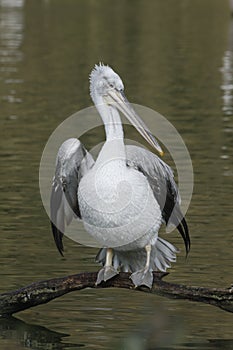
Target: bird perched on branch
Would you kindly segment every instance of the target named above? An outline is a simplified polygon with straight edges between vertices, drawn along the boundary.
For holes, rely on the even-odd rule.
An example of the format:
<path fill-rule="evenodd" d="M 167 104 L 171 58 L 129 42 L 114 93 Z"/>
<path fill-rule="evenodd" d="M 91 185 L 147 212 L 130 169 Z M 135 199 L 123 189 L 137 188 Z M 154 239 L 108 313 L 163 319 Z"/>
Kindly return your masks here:
<path fill-rule="evenodd" d="M 165 271 L 176 259 L 177 249 L 172 244 L 158 236 L 159 229 L 162 223 L 171 223 L 176 226 L 183 238 L 187 254 L 190 248 L 190 238 L 187 224 L 180 208 L 180 198 L 171 168 L 155 154 L 141 147 L 124 144 L 124 134 L 119 111 L 125 116 L 152 147 L 162 156 L 163 152 L 158 142 L 127 100 L 124 94 L 124 86 L 120 77 L 108 66 L 101 64 L 95 66 L 90 75 L 90 95 L 105 125 L 106 140 L 95 162 L 91 155 L 80 141 L 74 138 L 69 139 L 62 144 L 58 152 L 55 175 L 53 182 L 51 198 L 51 219 L 53 235 L 59 252 L 63 254 L 63 246 L 62 239 L 65 228 L 75 218 L 81 219 L 88 234 L 92 236 L 101 247 L 96 259 L 104 265 L 98 273 L 97 284 L 112 278 L 120 271 L 131 271 L 131 278 L 135 286 L 145 285 L 151 288 L 153 281 L 153 270 Z"/>

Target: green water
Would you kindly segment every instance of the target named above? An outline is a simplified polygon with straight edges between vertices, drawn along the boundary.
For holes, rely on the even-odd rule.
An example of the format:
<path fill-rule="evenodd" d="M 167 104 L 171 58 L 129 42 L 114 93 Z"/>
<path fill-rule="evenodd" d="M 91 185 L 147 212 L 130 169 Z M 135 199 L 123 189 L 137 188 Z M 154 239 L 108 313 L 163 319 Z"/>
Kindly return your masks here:
<path fill-rule="evenodd" d="M 94 64 L 102 61 L 112 66 L 124 80 L 127 97 L 132 102 L 145 105 L 163 114 L 180 132 L 190 152 L 193 163 L 195 180 L 193 197 L 187 216 L 192 239 L 192 247 L 189 258 L 185 261 L 183 249 L 166 280 L 193 285 L 227 287 L 232 284 L 232 249 L 233 137 L 233 21 L 230 17 L 227 0 L 157 0 L 153 1 L 59 0 L 0 0 L 0 178 L 0 203 L 1 247 L 0 251 L 1 291 L 7 291 L 38 280 L 85 271 L 94 271 L 98 268 L 94 261 L 96 249 L 81 246 L 65 238 L 66 256 L 62 260 L 55 248 L 51 235 L 48 219 L 41 202 L 38 184 L 38 172 L 42 151 L 51 132 L 66 118 L 75 112 L 91 105 L 88 88 L 88 76 Z M 50 303 L 18 314 L 16 320 L 4 320 L 0 322 L 0 349 L 66 349 L 70 348 L 103 349 L 137 349 L 134 340 L 139 349 L 233 349 L 232 315 L 207 305 L 167 299 L 136 292 L 117 290 L 86 290 L 68 295 Z M 182 248 L 182 243 L 174 231 L 170 239 Z"/>

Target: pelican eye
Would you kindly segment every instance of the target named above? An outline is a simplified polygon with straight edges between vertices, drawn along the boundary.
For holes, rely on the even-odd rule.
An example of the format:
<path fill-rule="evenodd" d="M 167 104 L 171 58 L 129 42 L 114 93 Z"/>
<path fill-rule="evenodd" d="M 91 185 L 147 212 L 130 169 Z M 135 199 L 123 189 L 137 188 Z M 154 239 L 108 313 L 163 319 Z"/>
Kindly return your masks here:
<path fill-rule="evenodd" d="M 114 84 L 113 83 L 109 83 L 109 86 L 112 88 L 114 88 Z"/>

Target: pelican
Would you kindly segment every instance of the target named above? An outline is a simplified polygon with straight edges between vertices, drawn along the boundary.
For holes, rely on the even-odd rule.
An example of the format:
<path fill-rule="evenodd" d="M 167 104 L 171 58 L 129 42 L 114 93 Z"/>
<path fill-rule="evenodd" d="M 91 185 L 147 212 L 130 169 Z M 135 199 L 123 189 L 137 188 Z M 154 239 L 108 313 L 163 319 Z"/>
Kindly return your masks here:
<path fill-rule="evenodd" d="M 95 260 L 103 265 L 98 273 L 96 284 L 106 281 L 116 275 L 121 271 L 131 272 L 130 277 L 135 286 L 145 285 L 152 288 L 154 270 L 164 271 L 171 266 L 171 262 L 175 262 L 178 249 L 172 244 L 158 236 L 159 229 L 162 223 L 171 223 L 178 229 L 184 241 L 187 255 L 190 248 L 190 238 L 187 224 L 180 208 L 180 196 L 173 175 L 172 169 L 156 155 L 148 150 L 134 145 L 125 145 L 123 129 L 119 111 L 123 114 L 152 147 L 162 156 L 163 152 L 158 142 L 127 100 L 124 94 L 124 86 L 120 77 L 108 65 L 100 64 L 94 67 L 90 75 L 90 95 L 101 117 L 105 127 L 106 139 L 95 162 L 92 156 L 78 139 L 72 138 L 65 141 L 61 146 L 57 155 L 55 175 L 53 181 L 50 208 L 50 216 L 53 235 L 57 247 L 62 256 L 64 250 L 62 240 L 66 225 L 69 225 L 72 219 L 81 219 L 88 234 L 92 236 L 101 248 Z"/>

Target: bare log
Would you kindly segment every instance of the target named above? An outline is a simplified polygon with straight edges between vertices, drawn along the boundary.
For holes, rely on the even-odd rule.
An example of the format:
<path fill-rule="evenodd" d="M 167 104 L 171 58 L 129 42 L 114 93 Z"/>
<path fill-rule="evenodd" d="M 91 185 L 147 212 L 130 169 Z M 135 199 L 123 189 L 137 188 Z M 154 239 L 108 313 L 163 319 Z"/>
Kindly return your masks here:
<path fill-rule="evenodd" d="M 8 317 L 16 313 L 41 304 L 47 303 L 52 300 L 70 292 L 80 290 L 87 288 L 122 288 L 155 294 L 169 298 L 184 299 L 192 301 L 201 302 L 216 306 L 228 312 L 233 312 L 233 287 L 223 289 L 221 288 L 211 288 L 183 285 L 163 281 L 163 277 L 167 275 L 167 273 L 154 272 L 154 279 L 152 289 L 142 286 L 135 289 L 133 282 L 129 279 L 130 273 L 121 273 L 112 279 L 97 286 L 95 284 L 97 276 L 97 272 L 86 272 L 78 274 L 36 282 L 17 290 L 1 294 L 0 295 L 0 317 Z"/>

